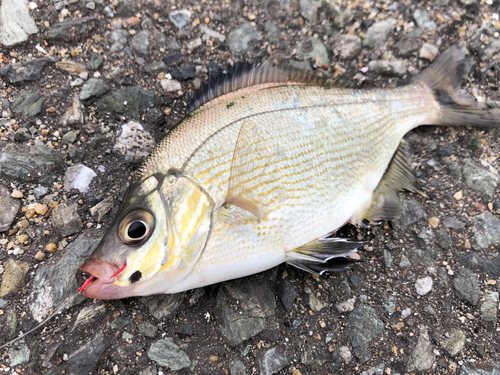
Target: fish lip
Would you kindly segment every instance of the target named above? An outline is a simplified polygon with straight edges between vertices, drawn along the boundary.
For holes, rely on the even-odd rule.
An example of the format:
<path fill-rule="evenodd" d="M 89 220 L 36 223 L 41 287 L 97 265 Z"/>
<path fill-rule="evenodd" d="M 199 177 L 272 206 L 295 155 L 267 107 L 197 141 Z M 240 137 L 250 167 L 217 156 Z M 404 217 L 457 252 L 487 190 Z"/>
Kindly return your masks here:
<path fill-rule="evenodd" d="M 116 264 L 94 258 L 91 258 L 80 267 L 82 271 L 90 274 L 97 279 L 85 287 L 81 292 L 86 298 L 110 299 L 122 298 L 116 295 L 122 293 L 116 293 L 122 289 L 113 284 L 118 273 L 121 268 Z M 114 293 L 110 292 L 110 286 L 113 287 Z"/>

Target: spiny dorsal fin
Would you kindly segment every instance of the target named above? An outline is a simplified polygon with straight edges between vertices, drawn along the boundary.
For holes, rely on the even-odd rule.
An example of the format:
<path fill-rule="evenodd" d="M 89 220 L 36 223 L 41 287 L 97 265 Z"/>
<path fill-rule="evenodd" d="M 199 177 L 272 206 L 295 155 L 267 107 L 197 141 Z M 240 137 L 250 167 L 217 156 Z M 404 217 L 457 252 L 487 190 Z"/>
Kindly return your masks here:
<path fill-rule="evenodd" d="M 415 185 L 415 179 L 410 165 L 408 161 L 408 145 L 406 141 L 402 140 L 391 161 L 383 177 L 379 183 L 373 194 L 372 202 L 368 210 L 363 216 L 364 219 L 368 220 L 372 223 L 384 220 L 393 220 L 399 218 L 402 212 L 402 208 L 399 197 L 399 192 L 406 190 L 416 192 L 425 196 L 425 194 L 418 190 Z"/>
<path fill-rule="evenodd" d="M 313 71 L 309 71 L 296 68 L 289 66 L 285 63 L 282 63 L 277 66 L 267 63 L 258 66 L 245 62 L 241 62 L 232 67 L 227 67 L 228 74 L 219 73 L 210 77 L 207 83 L 202 83 L 199 89 L 194 92 L 189 99 L 187 105 L 186 113 L 190 113 L 204 104 L 213 99 L 228 93 L 250 86 L 267 83 L 292 83 L 323 86 L 334 86 L 333 82 L 329 78 L 320 77 Z"/>

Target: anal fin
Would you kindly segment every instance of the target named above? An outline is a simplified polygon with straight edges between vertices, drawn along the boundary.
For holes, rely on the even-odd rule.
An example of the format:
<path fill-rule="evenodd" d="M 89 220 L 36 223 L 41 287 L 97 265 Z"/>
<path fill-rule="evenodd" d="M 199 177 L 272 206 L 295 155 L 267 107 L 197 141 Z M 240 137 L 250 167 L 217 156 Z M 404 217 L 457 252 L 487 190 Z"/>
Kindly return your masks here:
<path fill-rule="evenodd" d="M 287 255 L 290 258 L 287 263 L 300 269 L 315 274 L 320 275 L 327 271 L 341 271 L 347 268 L 351 262 L 359 261 L 359 257 L 356 253 L 358 248 L 364 244 L 363 242 L 357 242 L 341 238 L 321 238 L 290 251 Z"/>
<path fill-rule="evenodd" d="M 395 220 L 402 214 L 402 206 L 400 201 L 399 194 L 402 190 L 406 190 L 418 193 L 425 196 L 425 194 L 417 189 L 413 172 L 408 160 L 408 145 L 406 141 L 402 140 L 391 161 L 385 173 L 374 192 L 372 198 L 370 206 L 360 217 L 372 223 L 377 223 L 384 220 Z"/>

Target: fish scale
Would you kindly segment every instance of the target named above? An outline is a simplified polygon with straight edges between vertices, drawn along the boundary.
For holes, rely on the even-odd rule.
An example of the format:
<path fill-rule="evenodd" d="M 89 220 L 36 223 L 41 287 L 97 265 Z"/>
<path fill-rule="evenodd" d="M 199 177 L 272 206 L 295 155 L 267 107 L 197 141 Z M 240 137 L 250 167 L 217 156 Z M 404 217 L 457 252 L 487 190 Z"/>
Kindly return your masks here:
<path fill-rule="evenodd" d="M 499 110 L 484 108 L 458 93 L 467 64 L 467 51 L 458 44 L 445 52 L 429 68 L 405 86 L 385 89 L 357 90 L 336 87 L 326 79 L 315 77 L 309 72 L 263 66 L 238 65 L 233 75 L 213 79 L 196 94 L 188 106 L 191 113 L 167 134 L 136 174 L 116 219 L 82 270 L 93 275 L 80 289 L 86 297 L 109 299 L 163 293 L 174 293 L 256 273 L 285 262 L 308 272 L 318 273 L 344 269 L 362 243 L 330 236 L 347 222 L 364 225 L 398 218 L 402 211 L 398 193 L 404 189 L 417 191 L 407 158 L 407 147 L 402 137 L 410 130 L 423 124 L 498 126 Z"/>

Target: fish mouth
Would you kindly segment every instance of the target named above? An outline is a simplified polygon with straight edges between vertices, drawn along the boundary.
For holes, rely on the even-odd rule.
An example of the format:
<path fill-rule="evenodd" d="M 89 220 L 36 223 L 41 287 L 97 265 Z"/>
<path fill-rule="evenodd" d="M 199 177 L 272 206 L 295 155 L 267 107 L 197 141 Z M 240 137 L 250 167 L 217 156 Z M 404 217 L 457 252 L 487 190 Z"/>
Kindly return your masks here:
<path fill-rule="evenodd" d="M 120 287 L 114 284 L 116 276 L 124 270 L 126 266 L 124 263 L 121 267 L 115 264 L 93 258 L 91 258 L 81 266 L 81 270 L 92 275 L 86 281 L 78 290 L 80 292 L 87 298 L 107 299 L 112 299 L 123 298 L 123 293 L 126 288 Z"/>

